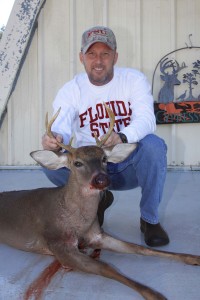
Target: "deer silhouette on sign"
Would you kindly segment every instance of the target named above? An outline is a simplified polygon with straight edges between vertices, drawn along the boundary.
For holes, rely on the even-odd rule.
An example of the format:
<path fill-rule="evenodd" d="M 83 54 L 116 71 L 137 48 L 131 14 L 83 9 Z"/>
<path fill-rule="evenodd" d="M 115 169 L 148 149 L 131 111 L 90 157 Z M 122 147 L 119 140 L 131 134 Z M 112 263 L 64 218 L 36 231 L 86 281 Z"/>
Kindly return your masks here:
<path fill-rule="evenodd" d="M 160 77 L 164 82 L 164 84 L 162 88 L 160 90 L 158 97 L 158 102 L 167 104 L 168 103 L 173 102 L 174 98 L 174 86 L 176 85 L 180 85 L 181 83 L 178 78 L 177 79 L 178 74 L 182 69 L 187 67 L 184 62 L 183 62 L 181 66 L 179 66 L 179 63 L 175 60 L 174 60 L 166 58 L 160 62 L 160 70 L 162 74 Z"/>

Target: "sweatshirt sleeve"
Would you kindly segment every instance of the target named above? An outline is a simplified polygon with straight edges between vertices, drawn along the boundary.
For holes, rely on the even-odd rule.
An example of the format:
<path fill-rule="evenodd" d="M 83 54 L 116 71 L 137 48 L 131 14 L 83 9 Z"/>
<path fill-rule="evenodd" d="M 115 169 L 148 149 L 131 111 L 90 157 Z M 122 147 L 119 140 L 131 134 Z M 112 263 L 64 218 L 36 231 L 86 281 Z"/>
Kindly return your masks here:
<path fill-rule="evenodd" d="M 73 82 L 68 82 L 59 90 L 57 94 L 53 103 L 53 114 L 55 114 L 61 106 L 61 110 L 57 118 L 54 122 L 52 126 L 52 131 L 53 131 L 62 135 L 64 144 L 68 144 L 73 133 L 73 131 L 74 121 L 77 114 L 77 109 L 75 108 L 74 99 L 76 99 L 75 94 L 77 93 L 77 89 Z"/>
<path fill-rule="evenodd" d="M 138 71 L 138 76 L 134 76 L 135 78 L 128 78 L 130 91 L 130 103 L 131 103 L 130 107 L 132 111 L 131 123 L 120 131 L 126 135 L 129 143 L 133 143 L 138 142 L 146 136 L 146 135 L 151 134 L 155 131 L 156 127 L 156 123 L 155 119 L 153 103 L 153 97 L 151 93 L 151 87 L 145 75 Z"/>

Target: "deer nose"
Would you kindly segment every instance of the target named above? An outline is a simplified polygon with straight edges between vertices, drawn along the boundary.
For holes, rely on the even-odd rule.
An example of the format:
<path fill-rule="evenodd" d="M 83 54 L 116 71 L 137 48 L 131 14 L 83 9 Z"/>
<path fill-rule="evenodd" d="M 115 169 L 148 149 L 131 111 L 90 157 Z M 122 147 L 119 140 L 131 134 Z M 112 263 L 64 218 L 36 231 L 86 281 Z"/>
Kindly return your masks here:
<path fill-rule="evenodd" d="M 100 173 L 95 176 L 93 178 L 91 183 L 92 187 L 96 188 L 97 189 L 104 189 L 104 188 L 109 186 L 110 182 L 108 175 L 103 173 Z"/>

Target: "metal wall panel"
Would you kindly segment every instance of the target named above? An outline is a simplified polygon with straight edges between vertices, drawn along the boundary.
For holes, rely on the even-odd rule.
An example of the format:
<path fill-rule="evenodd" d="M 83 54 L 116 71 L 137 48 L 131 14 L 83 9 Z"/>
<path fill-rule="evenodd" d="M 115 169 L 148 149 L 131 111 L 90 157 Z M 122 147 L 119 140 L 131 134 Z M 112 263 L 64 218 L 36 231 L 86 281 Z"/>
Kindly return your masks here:
<path fill-rule="evenodd" d="M 0 130 L 0 165 L 30 165 L 35 163 L 29 156 L 29 152 L 41 148 L 41 138 L 44 131 L 44 121 L 46 111 L 52 112 L 51 104 L 59 88 L 77 73 L 83 71 L 83 67 L 79 61 L 80 42 L 82 31 L 93 25 L 105 25 L 111 27 L 117 35 L 119 57 L 118 65 L 137 68 L 144 72 L 151 83 L 154 70 L 159 60 L 167 53 L 185 45 L 188 40 L 188 36 L 192 33 L 193 44 L 200 46 L 200 37 L 199 33 L 200 23 L 200 0 L 194 0 L 76 0 L 47 0 L 38 18 L 38 26 L 18 79 L 16 87 L 10 99 L 6 116 Z M 196 138 L 199 134 L 200 124 L 174 124 L 172 125 L 158 125 L 156 133 L 165 139 L 168 146 L 168 164 L 180 166 L 200 166 L 200 141 Z M 154 91 L 156 95 L 161 85 L 159 74 L 155 74 Z"/>

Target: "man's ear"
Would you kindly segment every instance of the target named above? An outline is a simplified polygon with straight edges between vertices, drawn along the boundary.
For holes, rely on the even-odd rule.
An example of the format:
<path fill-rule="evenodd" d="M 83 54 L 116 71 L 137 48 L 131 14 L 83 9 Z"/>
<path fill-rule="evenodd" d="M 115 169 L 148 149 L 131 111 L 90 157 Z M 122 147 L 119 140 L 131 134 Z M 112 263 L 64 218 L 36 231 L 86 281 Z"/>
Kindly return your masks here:
<path fill-rule="evenodd" d="M 114 60 L 114 64 L 116 64 L 118 60 L 118 52 L 116 50 Z"/>
<path fill-rule="evenodd" d="M 66 153 L 57 152 L 56 154 L 55 152 L 48 150 L 37 150 L 39 151 L 34 151 L 30 153 L 31 157 L 42 166 L 47 168 L 53 170 L 59 169 L 63 167 L 68 167 L 69 169 L 68 158 L 68 154 Z"/>
<path fill-rule="evenodd" d="M 83 65 L 83 53 L 81 52 L 80 51 L 79 56 L 80 61 Z"/>
<path fill-rule="evenodd" d="M 110 147 L 107 147 L 103 148 L 108 158 L 108 162 L 118 163 L 124 161 L 137 147 L 137 143 L 133 144 L 123 143 L 125 144 L 118 144 L 114 146 Z"/>

